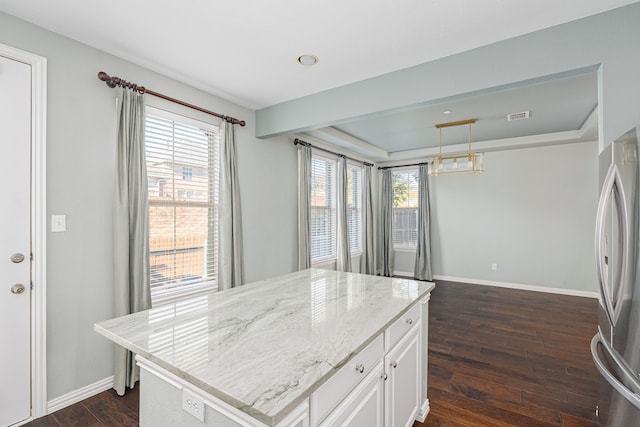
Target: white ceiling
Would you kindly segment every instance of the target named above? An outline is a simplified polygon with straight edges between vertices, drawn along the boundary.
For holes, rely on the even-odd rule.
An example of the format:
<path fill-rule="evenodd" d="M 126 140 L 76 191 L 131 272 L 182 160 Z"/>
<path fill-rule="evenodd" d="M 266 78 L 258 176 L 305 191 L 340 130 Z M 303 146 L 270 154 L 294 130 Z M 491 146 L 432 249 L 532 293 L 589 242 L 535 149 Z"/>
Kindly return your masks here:
<path fill-rule="evenodd" d="M 225 2 L 213 0 L 112 0 L 105 2 L 82 0 L 0 0 L 0 10 L 174 78 L 252 109 L 258 109 L 443 57 L 636 2 L 638 0 L 391 0 L 229 0 Z M 296 57 L 303 53 L 313 53 L 321 59 L 316 66 L 306 68 L 296 63 Z M 117 75 L 117 70 L 105 70 Z"/>

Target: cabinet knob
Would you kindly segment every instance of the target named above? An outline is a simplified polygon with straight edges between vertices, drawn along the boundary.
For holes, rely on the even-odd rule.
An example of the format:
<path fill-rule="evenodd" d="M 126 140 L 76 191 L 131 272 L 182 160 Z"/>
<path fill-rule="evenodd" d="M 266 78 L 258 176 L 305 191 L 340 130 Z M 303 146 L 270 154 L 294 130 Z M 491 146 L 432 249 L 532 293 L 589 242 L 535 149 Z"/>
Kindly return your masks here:
<path fill-rule="evenodd" d="M 360 373 L 363 373 L 365 369 L 363 364 L 358 364 L 355 369 Z"/>
<path fill-rule="evenodd" d="M 391 365 L 393 368 L 397 368 L 397 362 L 395 361 L 394 360 L 391 364 Z"/>
<path fill-rule="evenodd" d="M 409 317 L 406 321 L 406 322 L 408 325 L 412 325 L 413 324 L 413 320 L 410 318 Z"/>
<path fill-rule="evenodd" d="M 388 378 L 388 377 L 387 373 L 382 373 L 381 377 L 385 382 Z"/>

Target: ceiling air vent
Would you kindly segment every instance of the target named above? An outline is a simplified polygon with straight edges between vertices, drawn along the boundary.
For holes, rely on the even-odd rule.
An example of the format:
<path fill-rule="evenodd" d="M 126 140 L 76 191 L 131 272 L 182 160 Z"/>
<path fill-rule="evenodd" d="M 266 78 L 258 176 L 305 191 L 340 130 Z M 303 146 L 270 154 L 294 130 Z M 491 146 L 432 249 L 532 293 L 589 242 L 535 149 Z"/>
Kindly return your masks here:
<path fill-rule="evenodd" d="M 512 113 L 507 115 L 507 120 L 510 121 L 514 121 L 518 120 L 527 119 L 530 117 L 530 111 L 522 111 L 524 112 Z"/>

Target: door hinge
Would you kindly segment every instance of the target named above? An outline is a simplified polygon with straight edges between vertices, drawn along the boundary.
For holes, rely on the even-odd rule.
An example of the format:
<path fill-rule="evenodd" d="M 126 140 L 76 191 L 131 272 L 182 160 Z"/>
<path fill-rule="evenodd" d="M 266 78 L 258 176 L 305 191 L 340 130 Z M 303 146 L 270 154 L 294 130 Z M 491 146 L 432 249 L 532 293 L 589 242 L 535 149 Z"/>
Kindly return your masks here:
<path fill-rule="evenodd" d="M 30 256 L 30 261 L 33 261 L 33 254 L 31 251 Z"/>
<path fill-rule="evenodd" d="M 30 281 L 30 289 L 32 292 L 33 288 L 33 283 L 34 282 Z"/>

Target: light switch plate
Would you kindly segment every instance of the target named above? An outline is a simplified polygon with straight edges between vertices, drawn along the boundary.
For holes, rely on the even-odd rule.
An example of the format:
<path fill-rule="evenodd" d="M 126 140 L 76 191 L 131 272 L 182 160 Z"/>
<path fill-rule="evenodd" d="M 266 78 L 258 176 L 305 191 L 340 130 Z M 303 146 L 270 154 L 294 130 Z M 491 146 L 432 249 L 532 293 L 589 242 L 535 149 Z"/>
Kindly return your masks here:
<path fill-rule="evenodd" d="M 66 230 L 66 215 L 51 215 L 51 232 L 65 232 Z"/>

